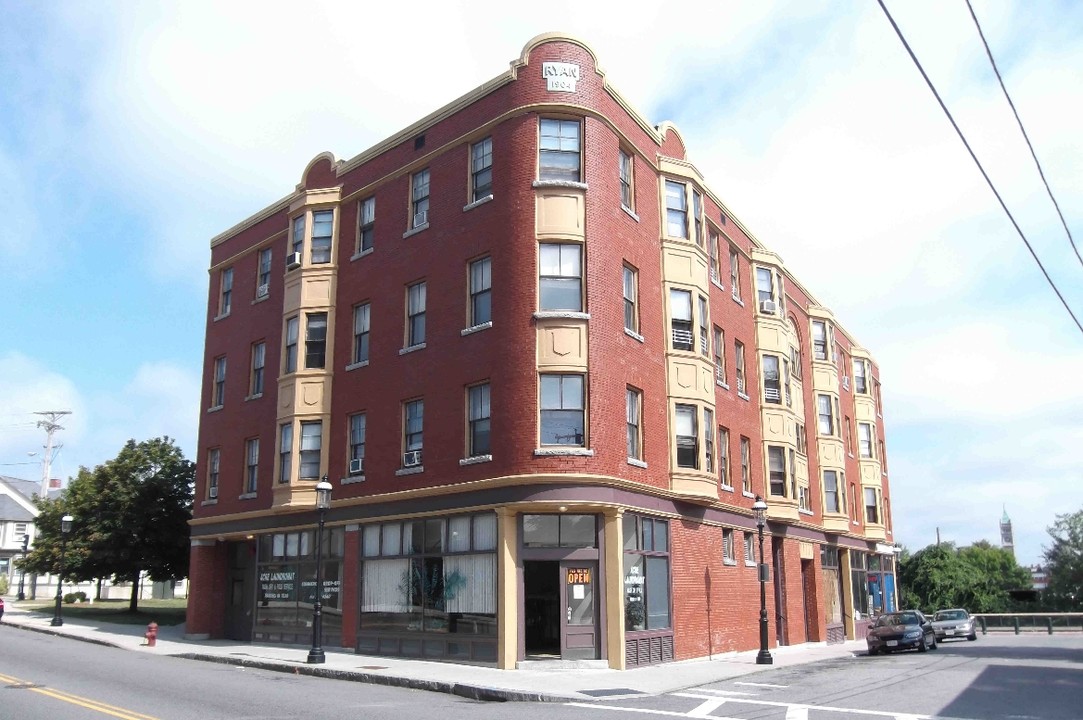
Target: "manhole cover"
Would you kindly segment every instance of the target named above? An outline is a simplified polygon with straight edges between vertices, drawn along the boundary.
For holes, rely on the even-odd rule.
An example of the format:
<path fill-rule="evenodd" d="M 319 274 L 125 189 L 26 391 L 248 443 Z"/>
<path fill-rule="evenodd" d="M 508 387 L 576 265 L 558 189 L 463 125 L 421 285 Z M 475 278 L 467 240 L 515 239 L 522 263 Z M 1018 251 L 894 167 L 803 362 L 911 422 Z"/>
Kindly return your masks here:
<path fill-rule="evenodd" d="M 595 697 L 602 697 L 622 695 L 636 695 L 643 694 L 642 692 L 633 689 L 621 688 L 615 688 L 611 689 L 585 690 L 578 691 L 582 694 Z"/>

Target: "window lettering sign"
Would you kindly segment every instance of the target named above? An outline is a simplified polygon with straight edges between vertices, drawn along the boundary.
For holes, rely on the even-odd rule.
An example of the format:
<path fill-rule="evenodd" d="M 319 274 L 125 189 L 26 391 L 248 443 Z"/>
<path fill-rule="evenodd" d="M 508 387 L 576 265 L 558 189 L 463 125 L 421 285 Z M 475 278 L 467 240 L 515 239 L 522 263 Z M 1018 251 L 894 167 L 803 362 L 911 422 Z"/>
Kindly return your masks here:
<path fill-rule="evenodd" d="M 575 92 L 580 73 L 580 66 L 571 63 L 551 62 L 542 62 L 542 76 L 547 80 L 547 90 L 553 92 Z"/>

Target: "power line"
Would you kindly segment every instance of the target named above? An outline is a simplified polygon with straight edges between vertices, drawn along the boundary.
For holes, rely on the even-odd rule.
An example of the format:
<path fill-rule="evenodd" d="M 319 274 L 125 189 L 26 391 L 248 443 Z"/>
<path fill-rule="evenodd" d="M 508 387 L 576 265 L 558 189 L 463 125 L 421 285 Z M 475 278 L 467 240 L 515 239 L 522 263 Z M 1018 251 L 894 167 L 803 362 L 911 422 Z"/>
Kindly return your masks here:
<path fill-rule="evenodd" d="M 1042 181 L 1061 221 L 1073 250 L 1083 266 L 1083 260 L 1059 206 L 1047 181 L 1035 151 L 1014 104 L 1008 92 L 970 1 L 966 0 L 967 5 L 985 49 L 990 62 L 1007 101 L 1010 106 L 1035 163 Z"/>
<path fill-rule="evenodd" d="M 989 177 L 970 145 L 927 74 L 882 0 L 877 0 L 879 4 L 903 45 L 933 94 L 987 183 L 1044 276 L 1046 281 L 1056 294 L 1082 334 L 1083 326 L 1073 312 L 1063 296 L 1051 278 Z"/>

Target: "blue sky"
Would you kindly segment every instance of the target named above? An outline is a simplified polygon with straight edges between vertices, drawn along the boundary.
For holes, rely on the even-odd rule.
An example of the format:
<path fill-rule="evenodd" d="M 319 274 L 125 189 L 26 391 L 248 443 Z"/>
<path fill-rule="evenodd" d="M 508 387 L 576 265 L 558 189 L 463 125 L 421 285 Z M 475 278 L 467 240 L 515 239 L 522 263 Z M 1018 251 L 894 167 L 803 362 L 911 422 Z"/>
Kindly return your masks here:
<path fill-rule="evenodd" d="M 0 246 L 6 262 L 5 296 L 17 304 L 0 322 L 0 473 L 37 479 L 43 438 L 32 411 L 71 409 L 53 473 L 63 477 L 113 456 L 126 439 L 169 434 L 192 456 L 195 444 L 210 238 L 291 191 L 310 158 L 327 149 L 347 159 L 503 71 L 536 33 L 566 30 L 591 43 L 612 83 L 653 123 L 671 119 L 687 141 L 690 157 L 724 201 L 874 355 L 881 366 L 897 541 L 917 549 L 940 537 L 962 544 L 995 538 L 1004 504 L 1014 522 L 1019 560 L 1036 562 L 1055 514 L 1083 508 L 1083 337 L 1050 291 L 875 3 L 549 3 L 515 9 L 503 2 L 422 2 L 410 14 L 375 11 L 355 3 L 238 3 L 22 3 L 6 7 L 0 38 Z M 1083 320 L 1083 267 L 1073 254 L 987 61 L 965 3 L 893 1 L 892 12 L 1069 303 Z M 1083 105 L 1083 6 L 1075 3 L 975 3 L 975 9 L 1073 233 L 1083 243 L 1078 108 Z"/>

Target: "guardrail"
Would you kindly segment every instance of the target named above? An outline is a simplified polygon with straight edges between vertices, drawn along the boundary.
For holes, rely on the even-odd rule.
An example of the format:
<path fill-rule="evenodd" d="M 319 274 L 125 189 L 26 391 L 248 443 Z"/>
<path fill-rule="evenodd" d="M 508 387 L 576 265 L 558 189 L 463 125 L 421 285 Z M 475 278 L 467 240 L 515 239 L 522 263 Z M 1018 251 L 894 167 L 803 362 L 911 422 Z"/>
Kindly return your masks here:
<path fill-rule="evenodd" d="M 991 631 L 1013 631 L 1017 635 L 1023 632 L 1039 632 L 1044 631 L 1051 635 L 1055 631 L 1066 632 L 1078 632 L 1083 631 L 1083 613 L 986 613 L 972 615 L 979 624 L 983 635 Z"/>

